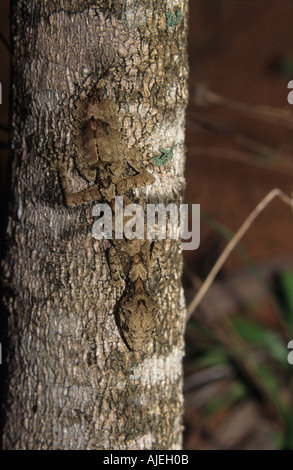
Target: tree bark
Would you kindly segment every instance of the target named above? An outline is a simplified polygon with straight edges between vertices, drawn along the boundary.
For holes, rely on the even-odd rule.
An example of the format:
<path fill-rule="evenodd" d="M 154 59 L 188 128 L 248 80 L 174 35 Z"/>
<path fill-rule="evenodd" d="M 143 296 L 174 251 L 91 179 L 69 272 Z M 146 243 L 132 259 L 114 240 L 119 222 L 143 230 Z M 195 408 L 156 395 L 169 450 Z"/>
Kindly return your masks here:
<path fill-rule="evenodd" d="M 137 0 L 41 0 L 15 0 L 12 9 L 12 158 L 11 177 L 12 195 L 7 233 L 7 249 L 2 268 L 6 290 L 4 301 L 8 311 L 8 350 L 5 354 L 9 370 L 9 383 L 4 409 L 6 417 L 3 438 L 3 448 L 12 449 L 180 449 L 182 444 L 182 359 L 184 352 L 185 303 L 181 285 L 182 258 L 180 244 L 177 240 L 160 241 L 160 260 L 156 265 L 152 286 L 159 306 L 155 332 L 139 351 L 129 351 L 122 339 L 113 312 L 125 285 L 114 283 L 105 253 L 109 242 L 93 239 L 93 206 L 99 201 L 94 198 L 70 208 L 64 202 L 62 169 L 66 168 L 71 193 L 85 190 L 93 184 L 91 172 L 84 166 L 87 132 L 80 140 L 76 139 L 76 115 L 96 99 L 97 90 L 113 104 L 121 130 L 125 155 L 138 160 L 156 180 L 150 185 L 142 184 L 126 193 L 131 201 L 181 203 L 184 183 L 184 118 L 187 99 L 187 67 L 186 46 L 187 24 L 187 0 L 155 0 L 146 2 Z M 172 160 L 161 166 L 153 164 L 162 149 L 172 149 Z M 116 151 L 110 136 L 108 143 L 111 155 Z M 105 174 L 101 185 L 107 194 Z M 133 177 L 133 169 L 126 170 Z"/>

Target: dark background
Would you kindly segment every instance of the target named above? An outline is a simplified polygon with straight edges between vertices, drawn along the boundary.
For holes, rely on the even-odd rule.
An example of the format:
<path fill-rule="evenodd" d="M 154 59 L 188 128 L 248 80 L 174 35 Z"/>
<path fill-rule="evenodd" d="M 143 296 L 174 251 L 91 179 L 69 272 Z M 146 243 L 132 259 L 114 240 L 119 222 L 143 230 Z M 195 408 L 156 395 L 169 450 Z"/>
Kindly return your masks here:
<path fill-rule="evenodd" d="M 186 173 L 186 201 L 201 204 L 201 211 L 207 218 L 202 219 L 200 247 L 195 252 L 184 252 L 185 262 L 184 283 L 188 303 L 195 294 L 196 288 L 206 276 L 226 244 L 222 228 L 235 232 L 257 203 L 274 187 L 280 187 L 290 195 L 292 190 L 293 158 L 292 154 L 293 144 L 292 122 L 285 123 L 277 118 L 280 110 L 292 113 L 292 108 L 287 102 L 287 84 L 293 77 L 293 3 L 289 0 L 190 0 L 189 62 L 190 66 L 190 101 L 187 112 L 186 139 L 187 150 Z M 267 401 L 249 390 L 243 399 L 221 407 L 207 420 L 199 411 L 206 402 L 215 403 L 224 390 L 212 388 L 220 384 L 213 374 L 203 383 L 211 388 L 188 386 L 186 392 L 185 449 L 281 448 L 290 446 L 287 441 L 293 441 L 284 420 L 268 410 Z M 279 322 L 263 288 L 255 280 L 239 255 L 233 253 L 222 268 L 215 284 L 199 308 L 201 319 L 207 311 L 211 321 L 218 322 L 217 317 L 242 313 L 242 303 L 254 302 L 254 307 L 249 316 L 260 322 L 264 329 L 278 330 Z M 269 277 L 285 270 L 293 269 L 293 223 L 291 209 L 276 199 L 259 217 L 242 241 L 249 259 Z M 8 152 L 4 145 L 8 142 L 8 134 L 2 126 L 8 126 L 9 94 L 9 52 L 2 41 L 0 47 L 1 66 L 0 76 L 3 92 L 3 103 L 0 107 L 0 141 L 0 169 L 2 225 L 0 232 L 5 230 L 6 189 Z M 202 337 L 193 338 L 192 327 L 187 327 L 186 377 L 195 377 L 206 370 L 198 361 L 204 350 L 194 350 L 194 341 L 204 342 Z M 0 0 L 0 32 L 9 42 L 9 1 Z M 206 89 L 223 96 L 226 106 L 219 107 L 198 101 L 199 92 Z M 270 115 L 276 118 L 273 123 L 257 117 L 258 104 L 272 107 Z M 291 404 L 290 387 L 281 385 L 286 403 Z M 239 112 L 239 103 L 249 105 L 249 113 Z M 238 381 L 238 372 L 233 369 L 233 385 Z M 273 374 L 284 377 L 277 367 Z M 216 345 L 208 342 L 208 352 Z M 231 369 L 231 361 L 221 365 Z M 201 401 L 201 393 L 206 399 Z"/>

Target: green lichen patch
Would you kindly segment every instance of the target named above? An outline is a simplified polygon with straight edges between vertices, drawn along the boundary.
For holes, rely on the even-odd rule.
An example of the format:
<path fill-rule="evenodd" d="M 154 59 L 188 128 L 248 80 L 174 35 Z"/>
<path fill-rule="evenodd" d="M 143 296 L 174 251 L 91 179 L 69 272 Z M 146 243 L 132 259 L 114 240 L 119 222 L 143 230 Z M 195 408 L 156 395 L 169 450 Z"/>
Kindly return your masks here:
<path fill-rule="evenodd" d="M 174 11 L 174 12 L 169 11 L 169 10 L 165 12 L 166 20 L 166 27 L 170 29 L 175 27 L 181 21 L 182 17 L 181 9 L 179 8 L 175 10 Z"/>

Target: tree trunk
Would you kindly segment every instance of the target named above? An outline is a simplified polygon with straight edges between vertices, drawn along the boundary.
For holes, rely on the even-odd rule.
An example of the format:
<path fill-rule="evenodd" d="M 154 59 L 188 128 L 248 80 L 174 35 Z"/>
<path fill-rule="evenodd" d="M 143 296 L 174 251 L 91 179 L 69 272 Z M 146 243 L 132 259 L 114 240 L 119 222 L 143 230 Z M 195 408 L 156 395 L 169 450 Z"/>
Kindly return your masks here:
<path fill-rule="evenodd" d="M 141 255 L 146 246 L 140 241 L 139 252 L 133 253 L 134 243 L 124 240 L 97 240 L 93 235 L 93 207 L 99 202 L 113 203 L 114 195 L 125 195 L 130 202 L 181 203 L 184 184 L 184 116 L 187 99 L 187 59 L 186 54 L 187 0 L 166 0 L 143 2 L 139 0 L 30 0 L 15 0 L 12 9 L 12 160 L 11 175 L 12 195 L 7 235 L 8 242 L 3 268 L 6 290 L 4 301 L 8 311 L 8 350 L 5 354 L 9 370 L 9 384 L 4 410 L 6 416 L 3 439 L 4 449 L 180 449 L 182 442 L 182 360 L 184 349 L 185 306 L 181 284 L 181 243 L 177 240 L 156 240 L 150 251 L 155 260 L 145 276 L 140 269 L 147 255 Z"/>

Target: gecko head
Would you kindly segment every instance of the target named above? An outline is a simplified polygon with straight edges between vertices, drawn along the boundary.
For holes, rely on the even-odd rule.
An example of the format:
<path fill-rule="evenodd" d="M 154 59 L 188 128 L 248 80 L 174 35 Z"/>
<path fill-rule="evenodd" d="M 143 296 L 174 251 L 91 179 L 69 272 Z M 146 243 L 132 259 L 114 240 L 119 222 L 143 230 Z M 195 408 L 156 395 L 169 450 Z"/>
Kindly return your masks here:
<path fill-rule="evenodd" d="M 149 341 L 156 326 L 156 321 L 158 310 L 158 306 L 156 302 L 145 293 L 137 293 L 131 296 L 126 296 L 122 301 L 118 312 L 120 324 L 121 332 L 124 340 L 129 349 L 136 351 L 141 350 L 144 346 Z"/>

